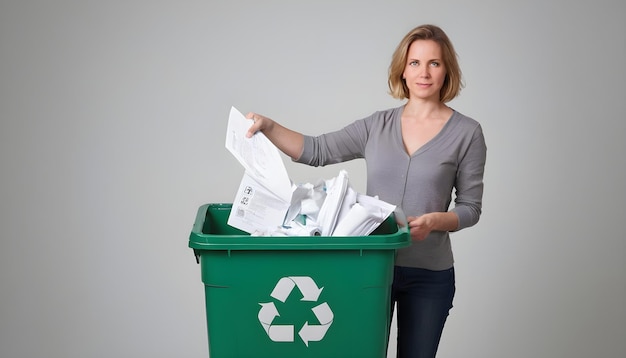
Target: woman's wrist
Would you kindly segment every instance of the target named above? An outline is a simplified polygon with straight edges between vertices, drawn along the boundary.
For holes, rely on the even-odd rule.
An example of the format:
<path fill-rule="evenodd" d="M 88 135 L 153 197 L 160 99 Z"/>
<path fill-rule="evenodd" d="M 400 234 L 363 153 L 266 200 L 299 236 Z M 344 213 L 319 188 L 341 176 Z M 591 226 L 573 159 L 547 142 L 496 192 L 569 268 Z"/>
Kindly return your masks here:
<path fill-rule="evenodd" d="M 458 225 L 458 216 L 453 212 L 433 212 L 431 213 L 425 214 L 427 226 L 433 231 L 453 231 L 457 229 Z"/>

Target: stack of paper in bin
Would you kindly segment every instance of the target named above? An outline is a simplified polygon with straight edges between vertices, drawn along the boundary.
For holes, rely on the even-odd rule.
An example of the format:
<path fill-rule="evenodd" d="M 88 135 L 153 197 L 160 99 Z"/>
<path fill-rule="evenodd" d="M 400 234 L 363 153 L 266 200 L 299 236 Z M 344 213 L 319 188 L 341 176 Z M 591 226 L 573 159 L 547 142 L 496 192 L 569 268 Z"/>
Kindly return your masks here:
<path fill-rule="evenodd" d="M 254 235 L 269 236 L 367 236 L 394 211 L 396 207 L 377 198 L 357 193 L 350 185 L 346 171 L 342 169 L 337 177 L 320 182 L 315 185 L 309 183 L 294 185 L 289 178 L 279 151 L 262 132 L 258 132 L 251 138 L 247 138 L 246 134 L 253 121 L 246 118 L 232 106 L 230 113 L 226 138 L 226 148 L 234 155 L 244 168 L 245 172 L 234 200 L 227 224 Z"/>

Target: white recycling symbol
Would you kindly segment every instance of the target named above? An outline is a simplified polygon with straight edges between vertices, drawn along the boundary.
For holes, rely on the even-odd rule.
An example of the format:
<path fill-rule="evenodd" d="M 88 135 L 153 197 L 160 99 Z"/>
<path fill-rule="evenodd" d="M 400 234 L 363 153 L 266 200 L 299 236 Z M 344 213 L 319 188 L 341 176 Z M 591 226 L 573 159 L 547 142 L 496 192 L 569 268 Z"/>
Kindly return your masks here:
<path fill-rule="evenodd" d="M 303 296 L 302 301 L 318 302 L 317 301 L 324 287 L 319 288 L 313 279 L 307 276 L 291 276 L 287 277 L 282 277 L 277 283 L 271 294 L 274 299 L 284 303 L 296 285 Z M 271 340 L 275 342 L 293 342 L 295 329 L 294 325 L 280 325 L 272 324 L 275 317 L 280 315 L 273 301 L 265 303 L 260 302 L 261 308 L 258 314 L 258 319 Z M 328 304 L 324 302 L 311 309 L 318 320 L 320 325 L 310 325 L 308 321 L 305 322 L 298 333 L 300 337 L 308 348 L 309 341 L 321 341 L 332 324 L 334 316 Z"/>

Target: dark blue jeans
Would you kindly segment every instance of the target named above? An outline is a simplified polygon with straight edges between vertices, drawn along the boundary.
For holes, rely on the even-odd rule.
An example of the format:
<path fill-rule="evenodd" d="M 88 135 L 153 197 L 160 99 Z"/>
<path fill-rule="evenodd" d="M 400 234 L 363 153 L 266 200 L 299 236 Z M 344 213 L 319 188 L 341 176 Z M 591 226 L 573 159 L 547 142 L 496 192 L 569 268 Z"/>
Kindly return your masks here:
<path fill-rule="evenodd" d="M 443 329 L 452 304 L 455 292 L 455 281 L 454 268 L 441 271 L 433 271 L 424 269 L 395 266 L 391 302 L 391 312 L 393 316 L 394 304 L 397 304 L 397 358 L 434 358 L 436 354 Z"/>

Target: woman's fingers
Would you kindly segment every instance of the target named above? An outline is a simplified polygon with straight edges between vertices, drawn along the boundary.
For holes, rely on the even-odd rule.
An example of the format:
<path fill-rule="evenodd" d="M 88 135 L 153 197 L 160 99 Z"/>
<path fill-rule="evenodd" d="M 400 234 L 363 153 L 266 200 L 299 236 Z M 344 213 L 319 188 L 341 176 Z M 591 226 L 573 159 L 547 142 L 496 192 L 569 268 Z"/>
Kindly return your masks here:
<path fill-rule="evenodd" d="M 253 123 L 246 134 L 246 137 L 250 138 L 251 137 L 258 131 L 259 131 L 262 124 L 260 119 L 262 116 L 256 114 L 256 113 L 251 112 L 246 115 L 246 118 L 254 120 L 253 121 Z"/>

